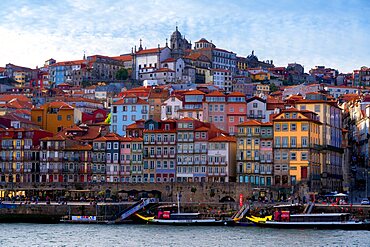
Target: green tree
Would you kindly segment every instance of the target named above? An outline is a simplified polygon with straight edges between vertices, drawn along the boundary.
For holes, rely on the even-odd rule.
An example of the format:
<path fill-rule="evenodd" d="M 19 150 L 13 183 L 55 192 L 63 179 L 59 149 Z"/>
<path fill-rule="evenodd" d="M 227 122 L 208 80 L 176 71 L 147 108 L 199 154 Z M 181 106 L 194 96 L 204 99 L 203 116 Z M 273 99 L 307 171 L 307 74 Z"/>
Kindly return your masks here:
<path fill-rule="evenodd" d="M 128 77 L 128 73 L 127 69 L 123 68 L 122 68 L 118 70 L 116 74 L 116 79 L 119 80 L 126 80 Z"/>
<path fill-rule="evenodd" d="M 270 86 L 270 92 L 274 92 L 278 91 L 278 87 L 273 83 L 271 83 Z"/>

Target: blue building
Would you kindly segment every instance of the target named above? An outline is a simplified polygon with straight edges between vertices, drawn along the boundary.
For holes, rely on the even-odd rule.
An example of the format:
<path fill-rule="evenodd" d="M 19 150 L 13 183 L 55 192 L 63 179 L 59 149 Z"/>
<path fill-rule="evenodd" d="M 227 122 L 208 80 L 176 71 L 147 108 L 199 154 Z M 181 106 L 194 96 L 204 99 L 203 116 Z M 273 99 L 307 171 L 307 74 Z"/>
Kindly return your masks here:
<path fill-rule="evenodd" d="M 138 120 L 147 120 L 148 118 L 149 103 L 142 99 L 134 95 L 129 95 L 113 103 L 111 109 L 111 125 L 110 130 L 113 132 L 118 134 L 122 136 L 126 136 L 126 127 L 131 124 Z"/>

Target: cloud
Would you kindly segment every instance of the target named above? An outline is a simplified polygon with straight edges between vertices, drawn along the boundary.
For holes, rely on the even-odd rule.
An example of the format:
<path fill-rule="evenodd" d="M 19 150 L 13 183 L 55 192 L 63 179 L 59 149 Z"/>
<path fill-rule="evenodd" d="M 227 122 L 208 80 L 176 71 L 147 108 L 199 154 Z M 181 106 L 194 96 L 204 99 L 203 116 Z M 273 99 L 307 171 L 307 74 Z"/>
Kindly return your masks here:
<path fill-rule="evenodd" d="M 337 68 L 344 72 L 348 72 L 363 65 L 370 65 L 369 31 L 370 19 L 367 14 L 370 10 L 368 1 L 310 1 L 308 5 L 306 1 L 281 0 L 271 1 L 188 1 L 184 0 L 174 1 L 157 0 L 147 1 L 101 1 L 67 0 L 63 1 L 39 1 L 35 3 L 24 1 L 0 1 L 0 13 L 3 17 L 0 23 L 0 34 L 2 46 L 0 56 L 0 66 L 9 62 L 32 67 L 42 64 L 44 60 L 52 57 L 60 61 L 67 60 L 80 59 L 85 49 L 88 55 L 96 54 L 115 55 L 130 52 L 132 47 L 142 38 L 144 47 L 156 47 L 158 43 L 164 45 L 165 39 L 169 38 L 177 22 L 183 35 L 194 42 L 203 37 L 213 41 L 219 47 L 247 56 L 253 49 L 261 60 L 273 59 L 276 65 L 284 66 L 290 62 L 297 62 L 305 65 L 306 70 L 316 65 L 324 65 Z"/>

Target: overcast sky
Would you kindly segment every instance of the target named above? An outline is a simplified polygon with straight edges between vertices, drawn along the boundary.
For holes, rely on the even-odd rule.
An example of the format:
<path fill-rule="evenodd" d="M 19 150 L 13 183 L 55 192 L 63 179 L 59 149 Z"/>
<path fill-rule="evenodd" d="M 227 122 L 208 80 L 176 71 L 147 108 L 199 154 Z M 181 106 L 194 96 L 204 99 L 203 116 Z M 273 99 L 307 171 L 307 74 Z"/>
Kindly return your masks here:
<path fill-rule="evenodd" d="M 182 34 L 193 43 L 203 37 L 212 41 L 218 47 L 233 51 L 241 56 L 247 56 L 253 49 L 260 60 L 273 60 L 276 66 L 285 66 L 291 62 L 301 63 L 305 68 L 306 72 L 315 65 L 322 65 L 339 69 L 342 72 L 349 72 L 364 65 L 370 67 L 370 1 L 330 0 L 254 0 L 227 1 L 207 0 L 172 0 L 134 1 L 108 0 L 103 1 L 88 0 L 28 1 L 0 0 L 0 66 L 10 63 L 31 67 L 40 66 L 50 57 L 60 61 L 81 59 L 85 50 L 87 55 L 99 54 L 104 55 L 117 55 L 130 52 L 132 47 L 139 44 L 139 39 L 143 38 L 143 46 L 156 48 L 159 42 L 162 46 L 174 30 L 177 22 Z"/>

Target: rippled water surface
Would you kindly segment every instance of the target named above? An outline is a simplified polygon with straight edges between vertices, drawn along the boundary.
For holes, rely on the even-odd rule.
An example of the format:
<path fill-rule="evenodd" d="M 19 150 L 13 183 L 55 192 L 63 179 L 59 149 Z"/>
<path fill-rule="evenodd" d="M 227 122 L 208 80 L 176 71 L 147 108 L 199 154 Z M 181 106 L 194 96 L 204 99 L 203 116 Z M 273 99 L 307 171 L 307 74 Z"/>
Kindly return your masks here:
<path fill-rule="evenodd" d="M 60 224 L 51 225 L 41 224 L 0 224 L 0 246 L 102 246 L 106 247 L 113 246 L 208 246 L 230 246 L 234 247 L 239 246 L 279 246 L 283 247 L 292 246 L 370 246 L 370 231 L 314 230 L 288 230 L 268 229 L 253 227 L 200 227 L 170 226 L 138 225 L 82 225 Z"/>

